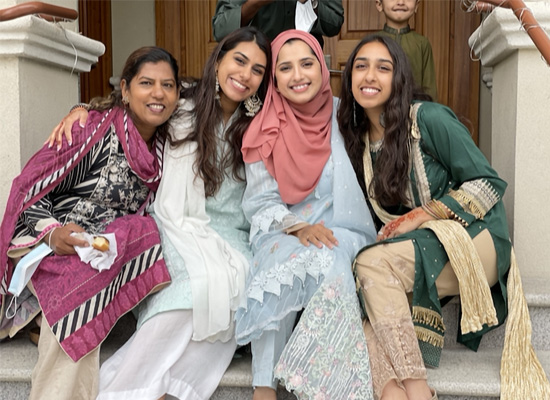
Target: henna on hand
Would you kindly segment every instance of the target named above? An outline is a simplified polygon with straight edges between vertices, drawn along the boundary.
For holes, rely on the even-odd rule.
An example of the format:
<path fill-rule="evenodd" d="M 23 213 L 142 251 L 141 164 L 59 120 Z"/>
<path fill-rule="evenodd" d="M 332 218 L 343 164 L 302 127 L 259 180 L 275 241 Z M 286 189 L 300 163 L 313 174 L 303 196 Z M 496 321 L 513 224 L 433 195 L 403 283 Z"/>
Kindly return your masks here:
<path fill-rule="evenodd" d="M 378 240 L 382 240 L 398 236 L 416 229 L 424 222 L 431 218 L 420 206 L 403 215 L 391 221 L 381 229 L 378 236 Z"/>

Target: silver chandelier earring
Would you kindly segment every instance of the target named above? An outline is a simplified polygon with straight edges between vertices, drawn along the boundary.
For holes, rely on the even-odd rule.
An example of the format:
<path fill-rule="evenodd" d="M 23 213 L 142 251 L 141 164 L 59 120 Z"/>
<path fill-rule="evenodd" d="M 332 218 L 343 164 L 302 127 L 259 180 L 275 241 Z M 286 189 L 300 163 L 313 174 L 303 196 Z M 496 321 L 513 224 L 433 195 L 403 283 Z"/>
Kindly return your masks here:
<path fill-rule="evenodd" d="M 258 112 L 260 109 L 262 105 L 262 101 L 260 99 L 257 95 L 257 93 L 256 93 L 244 100 L 244 105 L 247 111 L 245 115 L 250 117 L 254 117 Z"/>
<path fill-rule="evenodd" d="M 215 87 L 215 99 L 218 100 L 220 99 L 219 91 L 220 89 L 219 81 L 218 79 L 217 72 L 216 70 Z"/>
<path fill-rule="evenodd" d="M 126 107 L 129 103 L 129 100 L 127 96 L 125 96 L 122 98 L 122 102 Z"/>

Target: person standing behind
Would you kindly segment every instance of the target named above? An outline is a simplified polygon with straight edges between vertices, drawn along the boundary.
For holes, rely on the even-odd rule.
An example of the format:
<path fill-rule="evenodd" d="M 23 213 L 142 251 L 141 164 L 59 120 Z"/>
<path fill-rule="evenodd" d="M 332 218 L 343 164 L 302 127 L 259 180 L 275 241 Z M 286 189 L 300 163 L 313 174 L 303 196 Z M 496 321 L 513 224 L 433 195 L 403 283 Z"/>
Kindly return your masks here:
<path fill-rule="evenodd" d="M 377 32 L 377 34 L 390 37 L 400 44 L 408 58 L 413 72 L 414 81 L 423 91 L 431 96 L 433 101 L 437 101 L 437 95 L 436 76 L 432 50 L 429 40 L 411 29 L 409 23 L 410 18 L 415 14 L 418 8 L 419 0 L 376 0 L 376 6 L 379 12 L 383 13 L 386 18 L 386 22 L 382 31 Z"/>
<path fill-rule="evenodd" d="M 215 14 L 212 20 L 214 38 L 217 42 L 236 29 L 248 25 L 254 26 L 261 30 L 272 40 L 283 31 L 296 28 L 295 23 L 297 0 L 218 0 Z M 338 35 L 344 20 L 344 11 L 341 0 L 298 0 L 302 5 L 310 1 L 317 18 L 311 29 L 310 33 L 316 38 L 322 47 L 324 42 L 322 36 L 332 37 Z"/>

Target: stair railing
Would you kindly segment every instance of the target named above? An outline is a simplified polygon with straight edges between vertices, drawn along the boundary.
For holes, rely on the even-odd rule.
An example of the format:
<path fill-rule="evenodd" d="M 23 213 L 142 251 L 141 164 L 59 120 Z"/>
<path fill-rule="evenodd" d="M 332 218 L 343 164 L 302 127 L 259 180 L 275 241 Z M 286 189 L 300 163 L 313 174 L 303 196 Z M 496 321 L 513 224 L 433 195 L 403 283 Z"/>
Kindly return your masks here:
<path fill-rule="evenodd" d="M 52 22 L 74 20 L 78 17 L 78 13 L 76 10 L 50 4 L 36 1 L 23 3 L 4 9 L 0 9 L 0 22 L 10 20 L 29 15 L 37 15 L 46 20 Z"/>
<path fill-rule="evenodd" d="M 511 9 L 521 23 L 523 28 L 530 37 L 546 61 L 550 66 L 550 38 L 543 28 L 539 24 L 531 11 L 525 4 L 523 0 L 485 0 L 481 1 L 471 0 L 463 0 L 462 7 L 464 11 L 490 12 L 497 7 L 501 7 Z"/>

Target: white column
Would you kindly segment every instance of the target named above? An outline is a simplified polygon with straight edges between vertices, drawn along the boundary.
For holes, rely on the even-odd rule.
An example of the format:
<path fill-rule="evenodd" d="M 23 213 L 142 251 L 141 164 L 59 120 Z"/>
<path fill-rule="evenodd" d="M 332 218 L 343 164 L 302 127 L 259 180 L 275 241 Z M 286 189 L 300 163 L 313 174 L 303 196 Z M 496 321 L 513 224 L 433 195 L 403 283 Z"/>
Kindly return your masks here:
<path fill-rule="evenodd" d="M 85 37 L 75 32 L 79 27 L 75 22 L 69 23 L 55 24 L 34 16 L 28 16 L 9 21 L 0 22 L 0 136 L 2 143 L 0 150 L 0 215 L 3 214 L 13 178 L 19 173 L 22 167 L 43 143 L 53 128 L 79 99 L 79 73 L 89 71 L 92 66 L 104 52 L 105 48 L 103 44 Z M 51 3 L 69 8 L 77 8 L 76 0 L 58 0 Z M 0 8 L 6 8 L 23 2 L 18 1 L 0 0 Z"/>
<path fill-rule="evenodd" d="M 550 202 L 550 69 L 526 32 L 520 29 L 520 23 L 511 10 L 499 8 L 492 12 L 470 38 L 470 45 L 485 67 L 492 67 L 492 117 L 491 156 L 492 164 L 509 186 L 504 198 L 510 230 L 523 278 L 550 277 L 550 239 L 548 206 Z M 550 3 L 546 1 L 526 2 L 541 26 L 550 33 Z"/>

